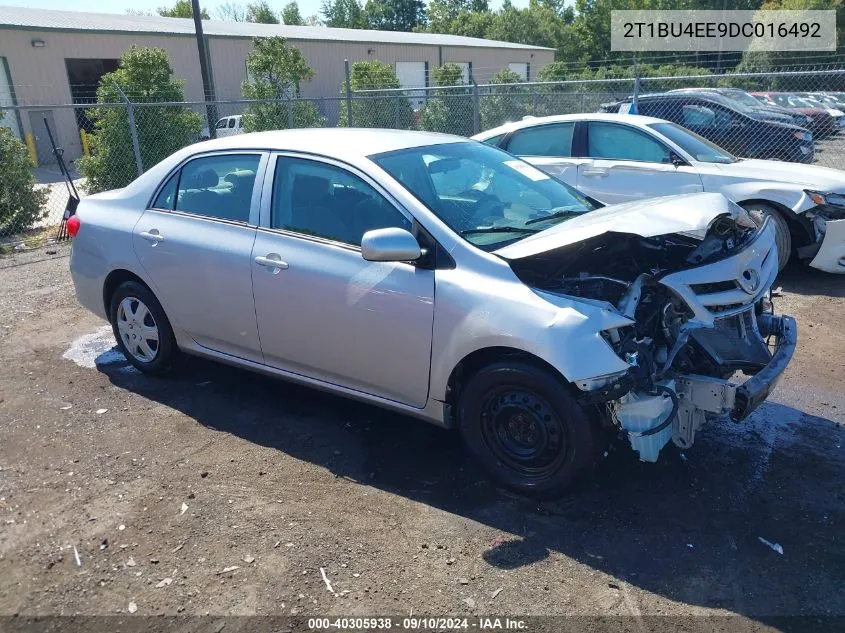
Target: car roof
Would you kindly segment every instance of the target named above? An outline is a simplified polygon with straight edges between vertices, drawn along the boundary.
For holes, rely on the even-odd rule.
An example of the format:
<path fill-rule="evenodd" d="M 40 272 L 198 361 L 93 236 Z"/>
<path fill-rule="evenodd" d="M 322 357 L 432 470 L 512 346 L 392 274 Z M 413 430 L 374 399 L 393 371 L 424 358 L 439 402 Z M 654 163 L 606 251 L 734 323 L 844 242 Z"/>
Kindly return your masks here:
<path fill-rule="evenodd" d="M 438 133 L 388 129 L 354 128 L 306 128 L 298 129 L 257 132 L 224 137 L 195 144 L 191 146 L 192 153 L 233 149 L 250 149 L 299 151 L 340 158 L 358 158 L 393 151 L 430 145 L 467 141 L 462 137 Z"/>
<path fill-rule="evenodd" d="M 481 140 L 520 129 L 560 122 L 592 120 L 593 121 L 611 121 L 628 123 L 639 127 L 652 123 L 660 123 L 665 121 L 661 119 L 647 116 L 631 114 L 609 113 L 577 113 L 579 114 L 556 115 L 530 118 L 508 123 L 473 136 L 472 138 Z"/>

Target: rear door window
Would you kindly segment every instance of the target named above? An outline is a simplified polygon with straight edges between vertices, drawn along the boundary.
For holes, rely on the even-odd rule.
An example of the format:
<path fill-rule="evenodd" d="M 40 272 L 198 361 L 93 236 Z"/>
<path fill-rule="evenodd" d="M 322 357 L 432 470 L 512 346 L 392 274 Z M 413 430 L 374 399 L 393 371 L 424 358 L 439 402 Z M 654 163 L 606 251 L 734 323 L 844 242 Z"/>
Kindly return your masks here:
<path fill-rule="evenodd" d="M 572 143 L 574 127 L 574 123 L 548 124 L 519 130 L 513 133 L 506 148 L 510 153 L 521 156 L 572 157 Z"/>
<path fill-rule="evenodd" d="M 194 159 L 183 166 L 179 175 L 179 181 L 176 199 L 175 210 L 218 219 L 245 223 L 249 220 L 253 190 L 260 158 L 260 154 L 225 154 Z"/>

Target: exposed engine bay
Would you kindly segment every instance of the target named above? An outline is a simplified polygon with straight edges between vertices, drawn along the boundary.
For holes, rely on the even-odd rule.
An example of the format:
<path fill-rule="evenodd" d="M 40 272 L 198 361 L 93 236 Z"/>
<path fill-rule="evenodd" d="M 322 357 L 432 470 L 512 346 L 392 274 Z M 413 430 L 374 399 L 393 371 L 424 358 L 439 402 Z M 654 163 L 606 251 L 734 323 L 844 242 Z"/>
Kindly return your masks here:
<path fill-rule="evenodd" d="M 643 461 L 655 461 L 660 450 L 670 439 L 680 448 L 688 448 L 708 415 L 729 413 L 736 422 L 744 418 L 766 397 L 793 353 L 796 335 L 792 318 L 774 316 L 769 289 L 777 272 L 777 258 L 772 221 L 724 214 L 714 218 L 703 235 L 678 233 L 652 237 L 610 232 L 529 258 L 510 262 L 519 279 L 534 288 L 600 304 L 630 319 L 629 325 L 600 332 L 603 339 L 630 368 L 623 375 L 601 376 L 579 383 L 584 402 L 601 410 L 607 423 L 623 431 Z M 762 376 L 758 381 L 734 382 L 739 371 L 747 377 Z"/>

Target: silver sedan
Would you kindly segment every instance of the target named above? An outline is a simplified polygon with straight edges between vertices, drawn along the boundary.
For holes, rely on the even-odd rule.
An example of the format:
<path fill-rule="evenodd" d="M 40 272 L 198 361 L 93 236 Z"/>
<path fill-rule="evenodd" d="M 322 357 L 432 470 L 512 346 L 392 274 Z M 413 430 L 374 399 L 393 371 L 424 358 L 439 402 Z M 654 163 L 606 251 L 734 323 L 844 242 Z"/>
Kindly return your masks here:
<path fill-rule="evenodd" d="M 503 484 L 525 492 L 551 493 L 562 489 L 599 454 L 608 430 L 624 434 L 642 459 L 652 461 L 669 441 L 688 448 L 706 417 L 726 413 L 741 420 L 765 398 L 791 357 L 796 335 L 793 320 L 771 314 L 765 299 L 778 269 L 772 222 L 759 222 L 719 194 L 695 194 L 606 207 L 498 148 L 453 136 L 389 130 L 322 129 L 247 134 L 191 145 L 163 161 L 125 188 L 84 198 L 68 227 L 74 236 L 71 270 L 79 302 L 112 324 L 119 348 L 136 368 L 149 373 L 167 372 L 182 354 L 198 355 L 302 383 L 403 412 L 461 432 L 472 454 Z M 742 384 L 723 380 L 738 369 L 752 377 Z"/>

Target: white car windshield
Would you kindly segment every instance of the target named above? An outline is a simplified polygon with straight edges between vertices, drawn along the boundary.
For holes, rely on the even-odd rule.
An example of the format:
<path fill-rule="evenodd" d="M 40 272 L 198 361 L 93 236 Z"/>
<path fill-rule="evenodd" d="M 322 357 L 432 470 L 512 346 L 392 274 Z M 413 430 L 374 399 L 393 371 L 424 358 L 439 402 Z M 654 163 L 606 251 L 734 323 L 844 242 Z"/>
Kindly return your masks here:
<path fill-rule="evenodd" d="M 531 165 L 497 148 L 479 142 L 459 142 L 420 147 L 371 156 L 372 160 L 391 175 L 457 233 L 472 243 L 486 250 L 492 250 L 594 209 L 594 205 L 575 190 Z"/>
<path fill-rule="evenodd" d="M 697 162 L 714 163 L 732 163 L 737 162 L 737 158 L 718 146 L 704 138 L 676 124 L 667 122 L 647 124 L 648 126 L 669 139 L 693 157 Z"/>

